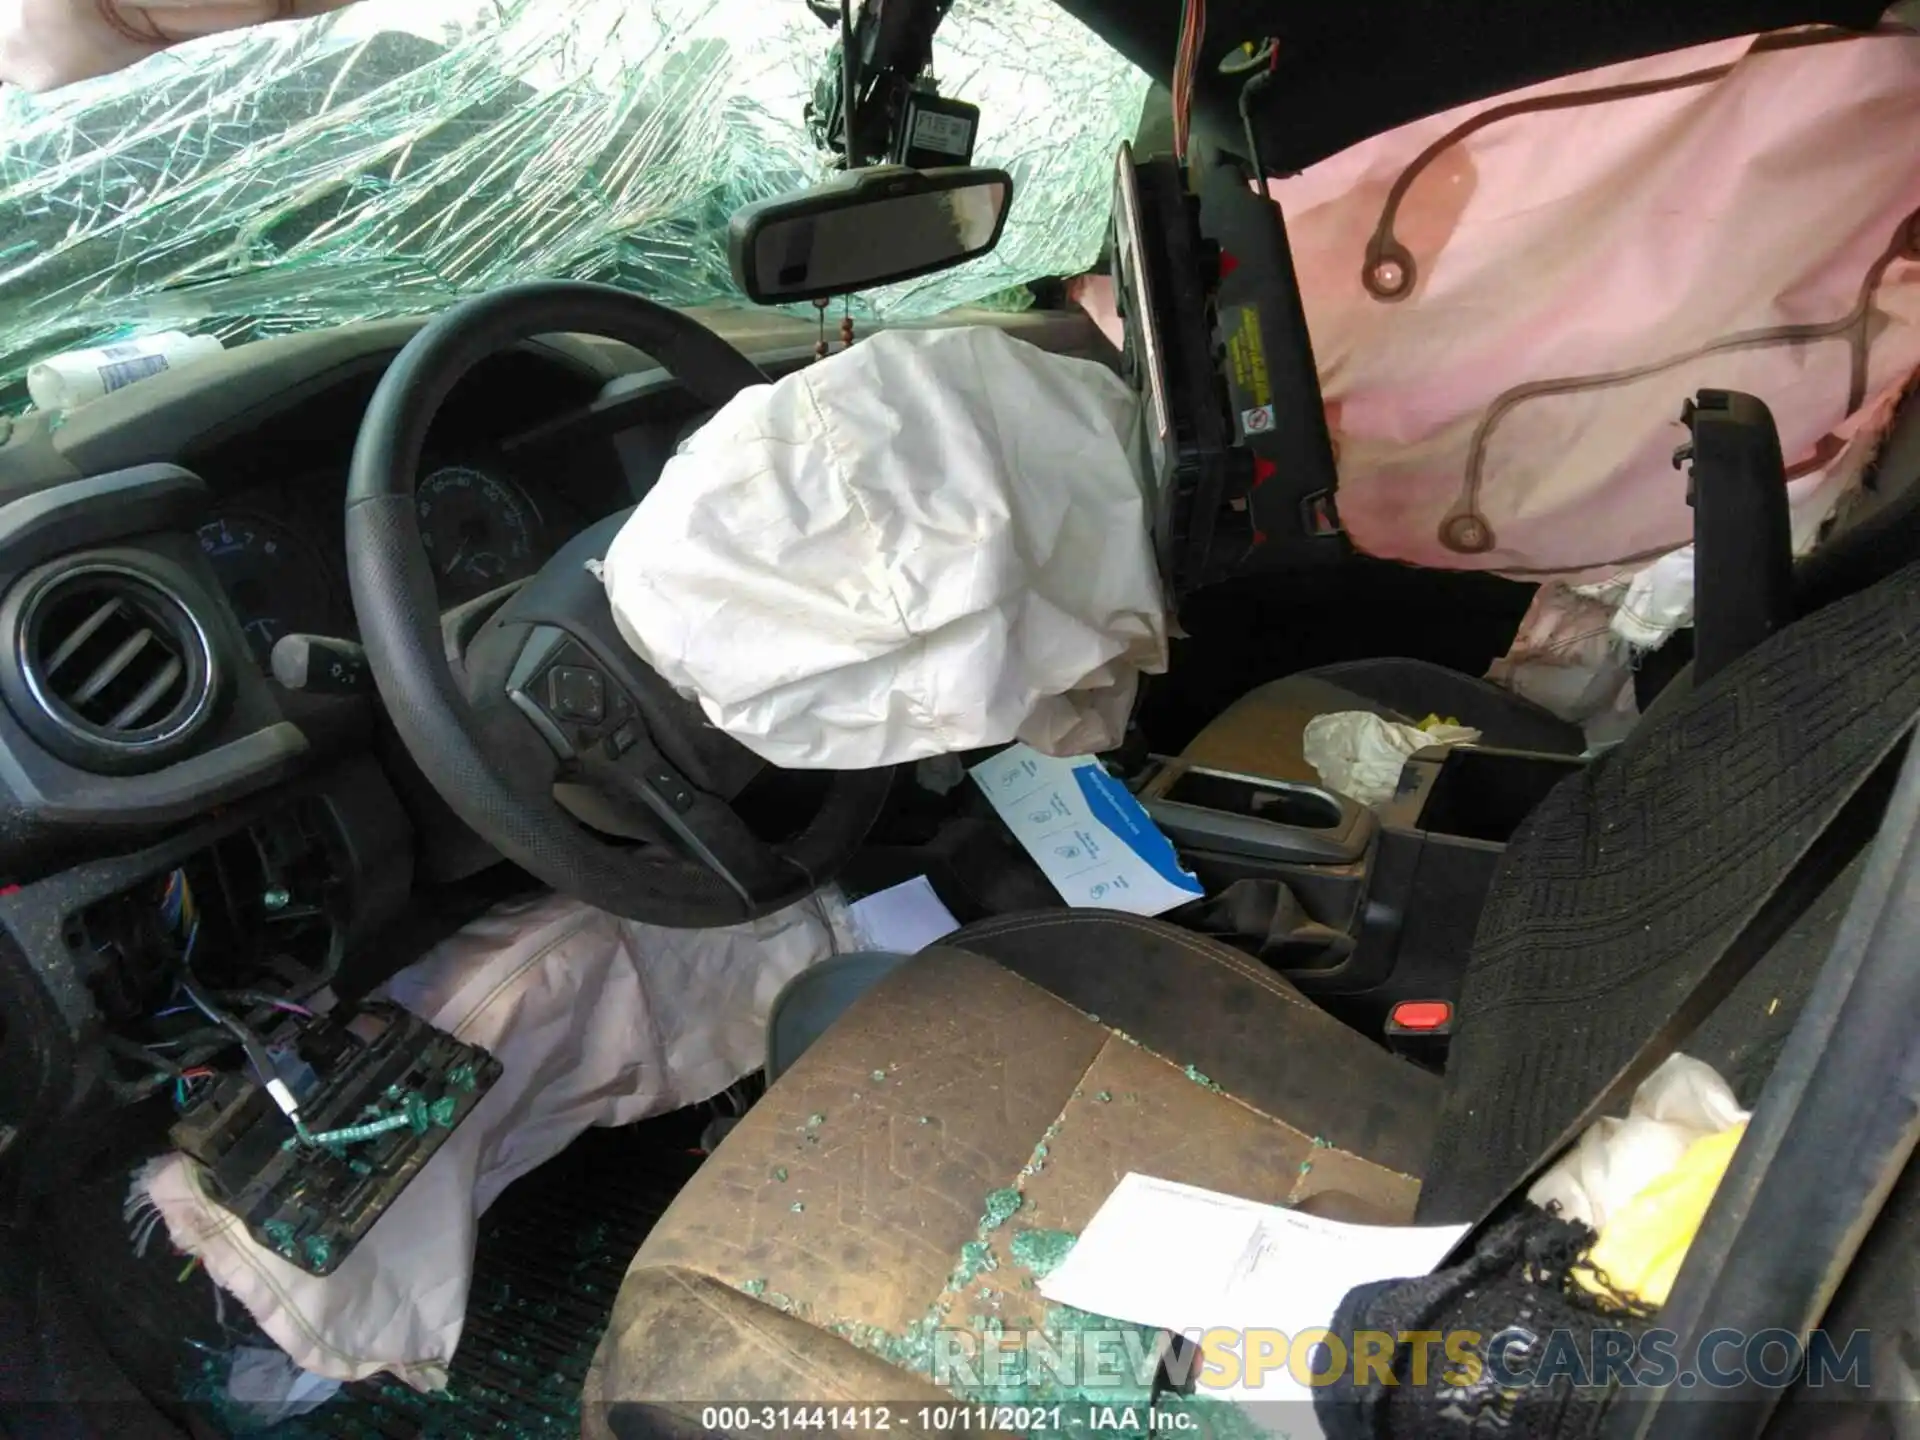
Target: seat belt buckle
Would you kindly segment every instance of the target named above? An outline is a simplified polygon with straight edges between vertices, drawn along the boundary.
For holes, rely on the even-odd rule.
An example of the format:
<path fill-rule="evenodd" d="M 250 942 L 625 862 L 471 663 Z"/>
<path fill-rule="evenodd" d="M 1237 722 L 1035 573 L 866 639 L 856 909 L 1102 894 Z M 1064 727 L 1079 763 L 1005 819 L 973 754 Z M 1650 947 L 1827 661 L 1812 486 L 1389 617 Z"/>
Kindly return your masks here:
<path fill-rule="evenodd" d="M 1455 1016 L 1453 1004 L 1444 1000 L 1416 1000 L 1398 1001 L 1389 1012 L 1384 1029 L 1385 1043 L 1394 1053 L 1412 1062 L 1437 1071 L 1443 1067 L 1448 1052 Z"/>

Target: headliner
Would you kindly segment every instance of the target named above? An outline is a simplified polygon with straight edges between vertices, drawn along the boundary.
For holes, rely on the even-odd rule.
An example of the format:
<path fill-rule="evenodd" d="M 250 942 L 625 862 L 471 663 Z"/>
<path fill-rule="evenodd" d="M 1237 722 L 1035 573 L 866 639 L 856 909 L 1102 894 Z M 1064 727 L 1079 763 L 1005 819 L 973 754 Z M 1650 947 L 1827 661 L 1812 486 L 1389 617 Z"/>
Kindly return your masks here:
<path fill-rule="evenodd" d="M 1263 96 L 1259 143 L 1269 173 L 1289 174 L 1366 138 L 1428 114 L 1582 70 L 1753 32 L 1821 22 L 1866 30 L 1879 22 L 1886 0 L 1629 0 L 1347 0 L 1323 7 L 1286 4 L 1278 0 L 1207 0 L 1207 27 L 1196 84 L 1195 125 L 1235 151 L 1244 150 L 1237 110 L 1238 84 L 1217 74 L 1218 59 L 1241 42 L 1277 34 L 1282 46 L 1275 79 Z M 1180 24 L 1180 0 L 1058 0 L 1161 84 L 1169 84 Z"/>

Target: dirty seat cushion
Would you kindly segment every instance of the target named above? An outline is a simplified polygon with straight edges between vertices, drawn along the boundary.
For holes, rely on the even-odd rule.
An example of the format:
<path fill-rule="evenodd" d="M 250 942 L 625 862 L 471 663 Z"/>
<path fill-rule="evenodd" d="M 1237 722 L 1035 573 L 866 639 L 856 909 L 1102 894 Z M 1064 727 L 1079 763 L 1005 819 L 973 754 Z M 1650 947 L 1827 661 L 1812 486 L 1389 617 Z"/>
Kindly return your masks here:
<path fill-rule="evenodd" d="M 629 1271 L 584 1395 L 588 1435 L 675 1434 L 698 1420 L 702 1402 L 907 1400 L 925 1391 L 933 1330 L 989 1313 L 1009 1328 L 1042 1322 L 1046 1305 L 1031 1282 L 1129 1170 L 1361 1221 L 1399 1222 L 1411 1215 L 1438 1083 L 1346 1030 L 1242 955 L 1152 921 L 1083 915 L 1082 928 L 1003 920 L 916 957 L 859 1000 L 741 1122 L 694 1177 L 648 1238 Z M 1306 1067 L 1394 1067 L 1341 1088 L 1370 1095 L 1368 1105 L 1321 1109 L 1305 1122 L 1283 1112 L 1306 1088 Z"/>

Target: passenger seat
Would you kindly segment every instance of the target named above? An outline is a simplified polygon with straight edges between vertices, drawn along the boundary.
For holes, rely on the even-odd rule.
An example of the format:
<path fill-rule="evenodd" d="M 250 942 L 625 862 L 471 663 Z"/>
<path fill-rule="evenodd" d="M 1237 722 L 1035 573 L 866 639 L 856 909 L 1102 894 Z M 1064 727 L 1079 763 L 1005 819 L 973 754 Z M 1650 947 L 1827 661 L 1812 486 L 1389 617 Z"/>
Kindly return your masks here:
<path fill-rule="evenodd" d="M 1392 720 L 1415 724 L 1432 714 L 1480 730 L 1484 746 L 1579 756 L 1586 747 L 1580 727 L 1493 683 L 1425 661 L 1403 658 L 1378 658 L 1336 664 L 1302 672 L 1252 690 L 1208 725 L 1184 751 L 1185 758 L 1199 766 L 1272 779 L 1318 783 L 1318 776 L 1303 756 L 1302 739 L 1307 723 L 1320 714 L 1362 710 Z"/>

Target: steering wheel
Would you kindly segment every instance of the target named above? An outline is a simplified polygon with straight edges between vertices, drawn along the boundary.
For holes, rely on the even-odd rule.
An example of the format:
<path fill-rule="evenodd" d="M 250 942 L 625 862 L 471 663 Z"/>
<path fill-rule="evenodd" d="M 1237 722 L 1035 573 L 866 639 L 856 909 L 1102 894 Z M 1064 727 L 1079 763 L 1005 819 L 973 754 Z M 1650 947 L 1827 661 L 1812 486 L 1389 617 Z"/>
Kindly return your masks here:
<path fill-rule="evenodd" d="M 696 704 L 672 690 L 622 639 L 592 562 L 601 560 L 631 509 L 580 532 L 473 632 L 442 619 L 413 494 L 423 446 L 437 412 L 463 377 L 489 355 L 542 335 L 570 332 L 610 337 L 653 357 L 707 407 L 767 379 L 746 357 L 704 326 L 665 307 L 608 286 L 555 281 L 507 288 L 460 303 L 423 327 L 387 370 L 360 426 L 347 489 L 344 526 L 352 597 L 371 670 L 391 721 L 422 772 L 457 815 L 500 853 L 551 886 L 620 916 L 676 928 L 714 927 L 756 918 L 803 898 L 835 875 L 865 838 L 889 790 L 891 770 L 826 773 L 817 810 L 799 832 L 776 844 L 755 833 L 733 803 L 768 765 L 708 723 Z"/>

